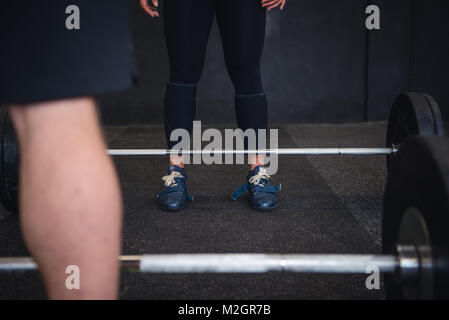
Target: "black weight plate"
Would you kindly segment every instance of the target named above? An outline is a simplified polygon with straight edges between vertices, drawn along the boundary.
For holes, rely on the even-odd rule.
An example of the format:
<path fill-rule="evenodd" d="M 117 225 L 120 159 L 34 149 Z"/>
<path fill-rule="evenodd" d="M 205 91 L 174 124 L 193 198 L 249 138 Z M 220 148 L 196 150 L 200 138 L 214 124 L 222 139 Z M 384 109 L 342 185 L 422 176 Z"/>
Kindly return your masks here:
<path fill-rule="evenodd" d="M 399 146 L 410 137 L 415 135 L 422 136 L 444 135 L 444 131 L 443 120 L 438 105 L 430 95 L 412 92 L 400 94 L 395 100 L 391 109 L 388 123 L 386 144 L 388 148 L 395 146 Z M 390 167 L 393 156 L 387 156 L 387 166 Z"/>
<path fill-rule="evenodd" d="M 0 106 L 0 159 L 0 208 L 1 212 L 8 211 L 5 206 L 6 206 L 8 202 L 7 199 L 7 194 L 6 189 L 4 185 L 3 164 L 2 158 L 3 152 L 3 145 L 2 140 L 4 123 L 5 121 L 5 113 L 3 110 L 4 106 Z"/>
<path fill-rule="evenodd" d="M 410 210 L 419 212 L 424 221 L 432 250 L 431 255 L 433 261 L 432 276 L 432 299 L 444 299 L 449 298 L 449 271 L 448 267 L 449 237 L 449 137 L 413 137 L 404 143 L 393 160 L 386 187 L 382 220 L 383 238 L 383 250 L 385 254 L 395 254 L 404 218 Z M 404 293 L 404 287 L 399 281 L 397 275 L 385 275 L 387 298 L 392 299 L 411 298 Z M 401 243 L 407 245 L 419 245 L 419 243 Z M 420 293 L 415 292 L 415 298 L 421 298 Z M 416 239 L 407 241 L 416 242 L 420 235 L 416 235 Z"/>
<path fill-rule="evenodd" d="M 13 125 L 6 111 L 1 113 L 0 118 L 0 171 L 0 200 L 3 207 L 9 212 L 17 213 L 18 209 L 18 144 Z"/>
<path fill-rule="evenodd" d="M 440 136 L 444 136 L 445 134 L 444 125 L 444 121 L 441 112 L 440 108 L 436 101 L 431 95 L 427 94 L 423 94 L 427 101 L 432 113 L 434 122 L 434 126 L 436 134 L 436 135 Z"/>

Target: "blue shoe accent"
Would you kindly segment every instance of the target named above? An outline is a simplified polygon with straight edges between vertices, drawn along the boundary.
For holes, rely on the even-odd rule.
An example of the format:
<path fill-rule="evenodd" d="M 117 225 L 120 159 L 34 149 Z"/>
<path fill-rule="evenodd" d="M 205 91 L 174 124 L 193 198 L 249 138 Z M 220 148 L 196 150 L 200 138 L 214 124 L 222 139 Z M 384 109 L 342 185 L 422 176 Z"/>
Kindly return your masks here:
<path fill-rule="evenodd" d="M 256 210 L 261 211 L 269 211 L 274 210 L 277 206 L 277 197 L 276 193 L 281 189 L 281 184 L 273 186 L 269 184 L 269 180 L 270 176 L 266 174 L 265 170 L 262 166 L 258 166 L 252 171 L 250 171 L 247 177 L 248 182 L 240 187 L 232 194 L 231 198 L 235 201 L 242 195 L 249 190 L 251 207 Z"/>
<path fill-rule="evenodd" d="M 162 209 L 168 211 L 179 211 L 185 208 L 186 201 L 193 201 L 193 196 L 189 192 L 187 186 L 187 176 L 182 168 L 175 166 L 170 166 L 168 170 L 168 174 L 161 179 L 164 181 L 164 187 L 163 192 L 157 195 L 160 204 Z"/>

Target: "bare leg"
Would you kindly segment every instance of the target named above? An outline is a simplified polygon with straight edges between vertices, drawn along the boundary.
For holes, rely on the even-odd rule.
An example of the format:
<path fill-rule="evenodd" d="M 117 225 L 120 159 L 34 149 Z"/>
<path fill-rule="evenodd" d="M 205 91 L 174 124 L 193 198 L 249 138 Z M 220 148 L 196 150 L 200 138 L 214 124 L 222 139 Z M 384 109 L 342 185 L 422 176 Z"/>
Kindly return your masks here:
<path fill-rule="evenodd" d="M 170 155 L 170 163 L 169 161 L 170 166 L 177 166 L 181 168 L 184 168 L 184 156 L 172 155 Z"/>
<path fill-rule="evenodd" d="M 101 133 L 93 100 L 89 98 L 81 98 L 10 107 L 10 113 L 18 133 L 21 154 L 20 175 L 20 215 L 22 232 L 28 248 L 38 264 L 46 286 L 49 299 L 117 299 L 119 274 L 118 258 L 120 251 L 121 214 L 122 210 L 118 180 L 111 160 L 106 154 L 104 141 Z M 77 265 L 80 271 L 80 290 L 67 290 L 66 285 L 66 268 L 70 265 Z"/>
<path fill-rule="evenodd" d="M 250 155 L 249 158 L 250 168 L 251 172 L 253 170 L 258 166 L 264 166 L 264 156 L 260 155 Z"/>

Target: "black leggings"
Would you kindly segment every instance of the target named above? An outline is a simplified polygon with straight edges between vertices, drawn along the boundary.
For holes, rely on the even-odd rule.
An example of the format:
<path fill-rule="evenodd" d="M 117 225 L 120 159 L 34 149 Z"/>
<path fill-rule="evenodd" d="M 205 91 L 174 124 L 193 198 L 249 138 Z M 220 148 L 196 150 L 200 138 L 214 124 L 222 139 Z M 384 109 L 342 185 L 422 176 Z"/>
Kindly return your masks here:
<path fill-rule="evenodd" d="M 195 118 L 197 85 L 200 79 L 204 63 L 207 44 L 210 31 L 214 16 L 216 15 L 222 41 L 227 69 L 235 88 L 235 107 L 238 126 L 242 129 L 267 129 L 267 104 L 261 80 L 260 67 L 265 35 L 266 12 L 261 6 L 261 0 L 164 0 L 164 20 L 165 34 L 170 64 L 170 79 L 166 89 L 165 102 L 165 121 L 166 135 L 169 149 L 178 142 L 170 142 L 170 135 L 173 130 L 182 128 L 192 132 L 192 123 Z"/>

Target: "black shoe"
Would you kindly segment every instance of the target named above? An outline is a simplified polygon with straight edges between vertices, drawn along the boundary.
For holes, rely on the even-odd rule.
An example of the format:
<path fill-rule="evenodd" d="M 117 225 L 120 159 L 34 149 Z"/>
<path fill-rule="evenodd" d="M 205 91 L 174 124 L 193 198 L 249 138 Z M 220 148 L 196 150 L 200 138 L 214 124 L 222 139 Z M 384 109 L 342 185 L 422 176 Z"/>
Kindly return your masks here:
<path fill-rule="evenodd" d="M 261 211 L 269 211 L 274 210 L 277 206 L 277 200 L 278 198 L 276 193 L 281 189 L 281 185 L 272 186 L 269 184 L 269 180 L 270 176 L 266 172 L 265 168 L 261 166 L 257 166 L 254 170 L 249 172 L 247 179 L 248 182 L 235 191 L 231 197 L 233 200 L 237 200 L 241 195 L 247 191 L 249 191 L 250 197 L 250 202 L 251 206 L 254 210 Z"/>
<path fill-rule="evenodd" d="M 163 192 L 157 195 L 160 204 L 162 209 L 166 211 L 180 211 L 184 209 L 187 201 L 192 201 L 193 197 L 189 194 L 187 186 L 187 177 L 183 169 L 177 166 L 170 166 L 168 170 L 168 174 L 162 178 L 164 182 L 164 187 Z"/>

